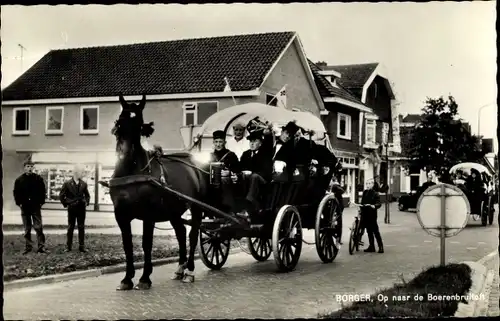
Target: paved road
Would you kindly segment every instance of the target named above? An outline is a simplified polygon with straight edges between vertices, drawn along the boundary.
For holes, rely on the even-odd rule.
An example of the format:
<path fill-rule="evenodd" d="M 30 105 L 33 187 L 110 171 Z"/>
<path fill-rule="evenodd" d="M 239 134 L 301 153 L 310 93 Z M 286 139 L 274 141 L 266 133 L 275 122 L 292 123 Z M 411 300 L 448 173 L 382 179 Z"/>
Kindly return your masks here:
<path fill-rule="evenodd" d="M 414 213 L 403 213 L 392 210 L 392 225 L 380 224 L 386 248 L 386 254 L 359 253 L 350 256 L 345 246 L 333 264 L 322 264 L 316 254 L 314 246 L 305 246 L 297 270 L 286 274 L 276 273 L 273 260 L 258 264 L 249 254 L 241 253 L 231 256 L 223 270 L 216 272 L 207 270 L 201 262 L 197 261 L 196 283 L 188 285 L 169 280 L 175 268 L 171 265 L 155 268 L 152 278 L 153 288 L 148 292 L 116 292 L 114 289 L 123 275 L 115 274 L 6 292 L 4 314 L 6 319 L 113 319 L 127 318 L 134 319 L 157 318 L 281 318 L 316 317 L 318 312 L 340 308 L 341 304 L 334 299 L 336 294 L 370 294 L 383 287 L 391 286 L 401 275 L 408 280 L 428 266 L 439 263 L 439 241 L 420 229 Z M 475 261 L 496 249 L 498 240 L 498 228 L 496 224 L 485 228 L 474 222 L 457 236 L 447 241 L 447 256 L 450 262 L 469 260 Z M 353 211 L 346 211 L 345 226 L 352 222 Z M 312 233 L 305 233 L 306 241 L 313 241 Z M 383 217 L 383 210 L 378 215 Z"/>

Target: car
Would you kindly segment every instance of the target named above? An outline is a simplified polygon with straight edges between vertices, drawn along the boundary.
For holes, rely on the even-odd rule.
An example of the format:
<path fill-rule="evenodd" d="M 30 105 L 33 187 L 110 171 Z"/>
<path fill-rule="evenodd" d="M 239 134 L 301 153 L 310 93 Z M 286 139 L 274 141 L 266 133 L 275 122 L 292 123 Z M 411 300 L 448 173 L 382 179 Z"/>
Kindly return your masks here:
<path fill-rule="evenodd" d="M 410 193 L 406 193 L 400 196 L 398 200 L 398 207 L 400 211 L 405 211 L 408 209 L 412 209 L 417 207 L 417 203 L 421 193 L 420 193 L 416 191 L 411 191 Z"/>

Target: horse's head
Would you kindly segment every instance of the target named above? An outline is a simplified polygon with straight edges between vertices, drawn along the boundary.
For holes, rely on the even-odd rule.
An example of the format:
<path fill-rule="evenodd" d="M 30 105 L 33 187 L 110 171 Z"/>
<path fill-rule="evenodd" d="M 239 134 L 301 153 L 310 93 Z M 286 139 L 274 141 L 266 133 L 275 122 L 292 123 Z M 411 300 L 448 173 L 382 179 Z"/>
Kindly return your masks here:
<path fill-rule="evenodd" d="M 124 156 L 132 152 L 135 146 L 140 146 L 141 136 L 147 137 L 151 136 L 154 131 L 153 122 L 145 124 L 143 117 L 143 111 L 145 107 L 146 99 L 145 95 L 143 95 L 142 99 L 138 104 L 126 102 L 122 95 L 120 94 L 119 99 L 122 110 L 111 132 L 117 138 L 117 152 Z"/>

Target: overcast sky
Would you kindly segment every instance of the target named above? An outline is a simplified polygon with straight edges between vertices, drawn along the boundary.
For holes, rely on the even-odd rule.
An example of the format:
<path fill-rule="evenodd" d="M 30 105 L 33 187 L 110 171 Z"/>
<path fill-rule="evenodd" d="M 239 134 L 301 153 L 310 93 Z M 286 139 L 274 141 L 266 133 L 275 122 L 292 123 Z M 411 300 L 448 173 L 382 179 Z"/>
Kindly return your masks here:
<path fill-rule="evenodd" d="M 461 117 L 472 123 L 473 131 L 477 130 L 478 111 L 481 106 L 494 103 L 482 111 L 481 134 L 492 137 L 496 135 L 496 59 L 495 2 L 479 2 L 387 3 L 277 4 L 184 5 L 42 6 L 2 6 L 2 89 L 13 81 L 51 49 L 119 44 L 274 31 L 297 31 L 307 54 L 313 61 L 324 60 L 331 64 L 379 62 L 385 66 L 399 100 L 401 113 L 419 113 L 425 98 L 451 94 L 458 100 Z M 26 48 L 23 65 L 19 58 L 21 51 L 18 43 Z"/>

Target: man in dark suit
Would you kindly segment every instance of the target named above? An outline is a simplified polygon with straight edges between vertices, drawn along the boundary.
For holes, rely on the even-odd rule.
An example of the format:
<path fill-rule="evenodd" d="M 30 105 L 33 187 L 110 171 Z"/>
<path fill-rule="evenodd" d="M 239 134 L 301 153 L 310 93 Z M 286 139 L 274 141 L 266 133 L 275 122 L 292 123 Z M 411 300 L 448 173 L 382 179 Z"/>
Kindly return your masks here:
<path fill-rule="evenodd" d="M 44 248 L 45 236 L 43 232 L 41 212 L 41 206 L 45 203 L 46 189 L 43 178 L 39 175 L 33 172 L 34 166 L 33 162 L 29 160 L 24 163 L 24 173 L 15 180 L 13 192 L 16 205 L 20 207 L 22 220 L 24 228 L 24 236 L 26 244 L 23 254 L 26 254 L 32 251 L 31 229 L 33 227 L 37 235 L 38 251 L 40 253 L 47 253 Z"/>
<path fill-rule="evenodd" d="M 220 189 L 212 190 L 211 193 L 214 193 L 213 197 L 216 198 L 216 207 L 223 207 L 221 210 L 234 211 L 236 206 L 233 183 L 235 182 L 236 175 L 241 172 L 240 163 L 236 154 L 226 148 L 226 136 L 225 132 L 221 130 L 213 131 L 213 144 L 214 148 L 210 156 L 210 163 L 219 162 L 223 164 L 223 168 L 221 174 L 223 178 Z M 224 178 L 230 178 L 229 180 L 225 180 Z"/>
<path fill-rule="evenodd" d="M 282 133 L 280 139 L 283 142 L 281 147 L 275 154 L 274 160 L 286 162 L 286 170 L 291 177 L 296 169 L 300 167 L 307 169 L 312 159 L 312 142 L 300 136 L 298 125 L 294 122 L 290 122 L 282 128 Z M 308 171 L 303 171 L 304 175 Z"/>
<path fill-rule="evenodd" d="M 64 207 L 68 209 L 68 219 L 67 242 L 67 246 L 66 251 L 68 252 L 72 250 L 73 235 L 76 222 L 78 225 L 78 232 L 79 248 L 80 252 L 86 252 L 84 241 L 85 226 L 86 208 L 89 204 L 90 200 L 87 183 L 82 180 L 83 171 L 83 167 L 79 165 L 75 165 L 73 172 L 73 178 L 65 182 L 62 187 L 60 193 L 60 200 Z"/>
<path fill-rule="evenodd" d="M 266 128 L 264 131 L 253 131 L 247 138 L 250 142 L 250 149 L 246 151 L 242 154 L 240 165 L 244 179 L 248 184 L 248 189 L 246 197 L 250 211 L 254 213 L 260 209 L 260 204 L 259 200 L 260 196 L 260 191 L 263 186 L 272 179 L 273 165 L 272 159 L 273 145 L 272 131 Z"/>
<path fill-rule="evenodd" d="M 369 179 L 366 184 L 366 188 L 363 192 L 361 203 L 361 205 L 365 205 L 361 209 L 361 222 L 362 228 L 365 228 L 367 232 L 369 241 L 369 246 L 364 252 L 375 252 L 374 238 L 376 239 L 379 249 L 378 253 L 384 253 L 383 243 L 381 237 L 377 220 L 377 211 L 381 206 L 380 197 L 377 191 L 374 190 L 374 179 Z"/>

